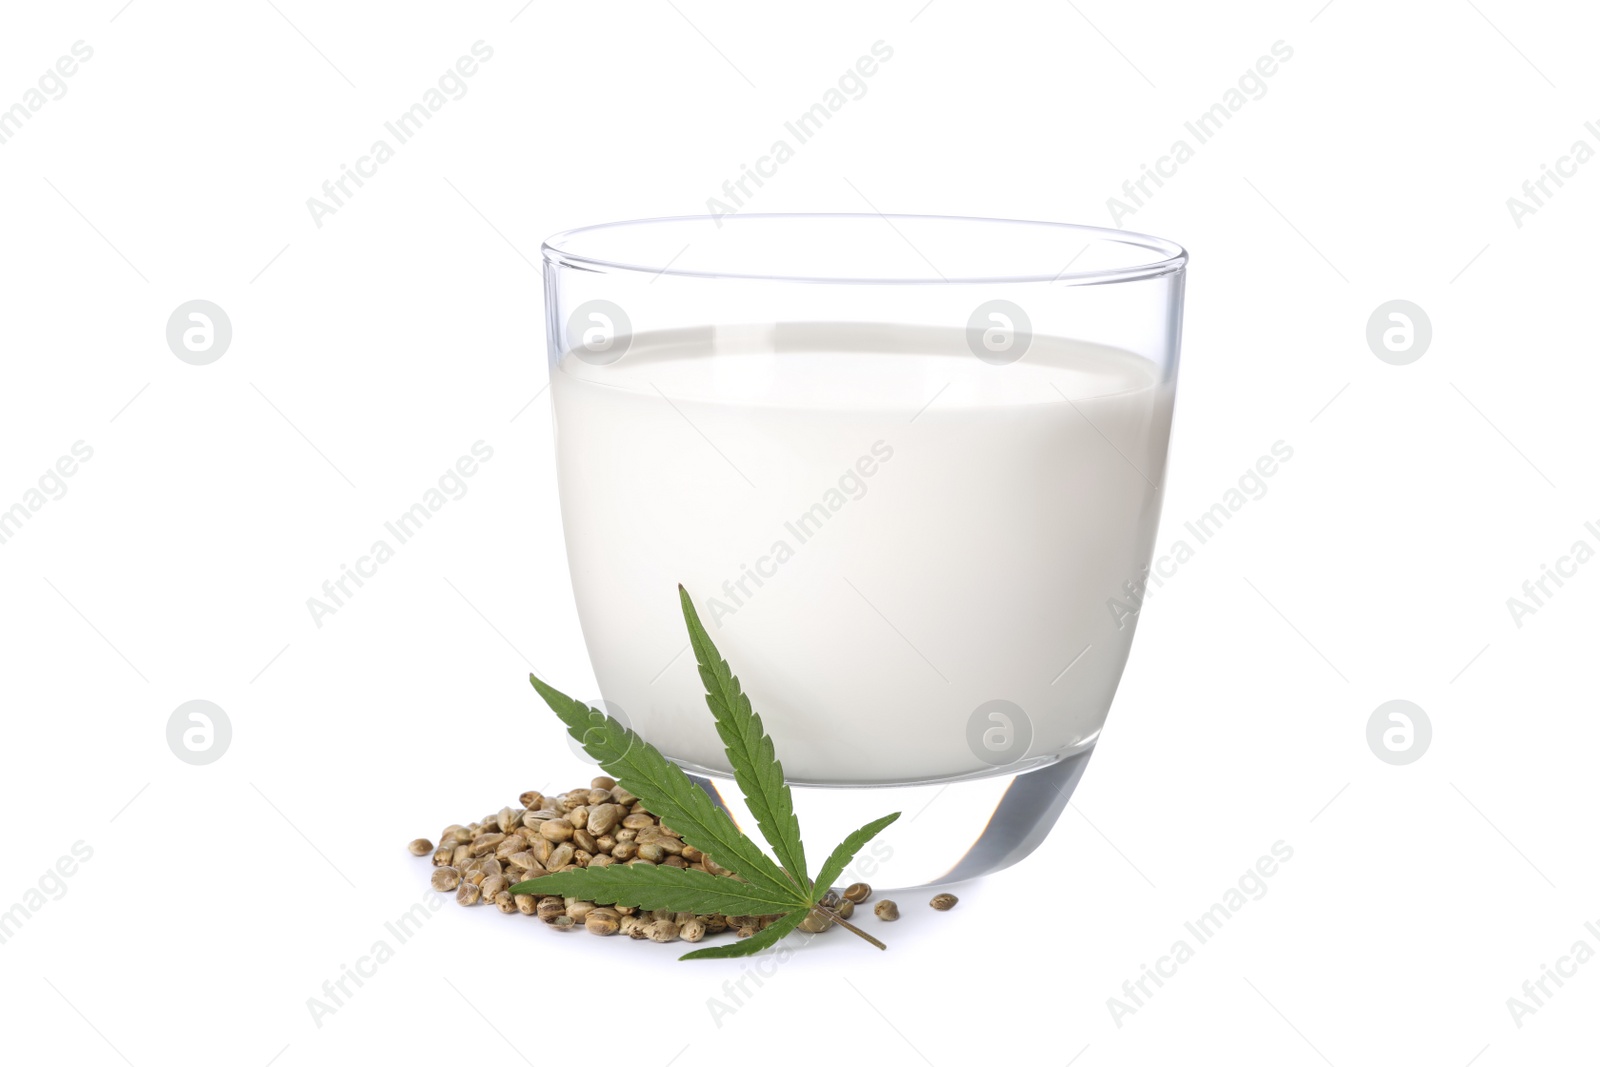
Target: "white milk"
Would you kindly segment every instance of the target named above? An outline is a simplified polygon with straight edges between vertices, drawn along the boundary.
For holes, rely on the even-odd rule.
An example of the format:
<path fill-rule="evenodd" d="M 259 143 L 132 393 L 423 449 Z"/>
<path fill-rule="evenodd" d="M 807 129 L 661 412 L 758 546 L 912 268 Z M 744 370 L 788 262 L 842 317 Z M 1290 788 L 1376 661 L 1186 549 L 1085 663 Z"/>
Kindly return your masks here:
<path fill-rule="evenodd" d="M 568 353 L 552 375 L 561 505 L 579 614 L 601 692 L 646 739 L 683 764 L 718 770 L 727 766 L 682 624 L 676 585 L 683 583 L 771 733 L 790 781 L 824 783 L 906 782 L 995 771 L 969 741 L 969 722 L 980 705 L 1000 698 L 1021 707 L 1032 739 L 1006 771 L 1035 765 L 1092 745 L 1103 723 L 1129 651 L 1134 621 L 1117 622 L 1107 604 L 1148 566 L 1158 517 L 1174 393 L 1153 363 L 1127 352 L 1074 341 L 1036 337 L 1022 360 L 999 367 L 973 357 L 962 332 L 892 326 L 770 326 L 693 329 L 635 336 L 621 360 L 599 367 Z"/>

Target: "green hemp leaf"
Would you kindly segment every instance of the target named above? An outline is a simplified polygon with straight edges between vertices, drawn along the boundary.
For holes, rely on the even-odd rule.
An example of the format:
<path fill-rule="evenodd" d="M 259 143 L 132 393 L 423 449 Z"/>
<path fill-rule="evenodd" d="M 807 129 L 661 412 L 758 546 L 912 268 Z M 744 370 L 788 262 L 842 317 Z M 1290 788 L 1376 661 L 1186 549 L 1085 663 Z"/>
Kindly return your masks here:
<path fill-rule="evenodd" d="M 790 791 L 772 741 L 739 682 L 706 631 L 687 592 L 679 586 L 680 601 L 710 708 L 737 784 L 773 856 L 769 856 L 675 764 L 621 723 L 558 691 L 531 674 L 532 685 L 591 757 L 665 824 L 737 877 L 716 876 L 704 871 L 640 863 L 571 869 L 512 885 L 512 893 L 557 895 L 645 909 L 734 914 L 778 914 L 782 917 L 746 940 L 685 953 L 681 960 L 748 956 L 779 941 L 815 910 L 881 949 L 886 947 L 820 902 L 863 845 L 900 816 L 898 812 L 876 819 L 847 836 L 830 854 L 813 881 L 807 874 L 805 853 Z"/>

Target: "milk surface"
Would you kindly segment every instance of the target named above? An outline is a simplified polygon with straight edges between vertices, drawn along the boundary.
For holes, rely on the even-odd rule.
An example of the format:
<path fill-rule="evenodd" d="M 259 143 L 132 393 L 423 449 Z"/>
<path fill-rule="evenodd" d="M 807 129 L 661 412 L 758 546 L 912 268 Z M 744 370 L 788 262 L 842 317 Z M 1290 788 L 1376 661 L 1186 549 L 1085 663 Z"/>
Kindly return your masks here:
<path fill-rule="evenodd" d="M 727 770 L 679 609 L 676 586 L 683 584 L 773 737 L 790 781 L 850 784 L 908 782 L 996 771 L 996 759 L 974 748 L 972 722 L 980 707 L 1001 699 L 1021 710 L 1000 770 L 1015 771 L 1092 745 L 1126 663 L 1135 620 L 1114 618 L 1107 604 L 1148 566 L 1158 518 L 1173 400 L 1172 384 L 1151 361 L 1127 352 L 1072 340 L 1036 337 L 1018 362 L 998 367 L 975 358 L 962 331 L 881 324 L 701 327 L 631 337 L 621 358 L 602 366 L 567 352 L 552 379 L 562 516 L 579 615 L 601 693 L 647 740 L 687 767 Z"/>

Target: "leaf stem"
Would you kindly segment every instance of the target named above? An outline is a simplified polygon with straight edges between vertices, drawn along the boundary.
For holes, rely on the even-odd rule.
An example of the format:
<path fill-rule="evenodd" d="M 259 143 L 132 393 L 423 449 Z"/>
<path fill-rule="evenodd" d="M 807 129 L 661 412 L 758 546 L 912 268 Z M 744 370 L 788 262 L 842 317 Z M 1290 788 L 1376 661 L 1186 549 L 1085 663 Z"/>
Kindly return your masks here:
<path fill-rule="evenodd" d="M 818 903 L 814 908 L 826 915 L 834 922 L 858 936 L 881 950 L 886 950 L 887 946 L 882 942 L 849 922 L 832 909 Z"/>

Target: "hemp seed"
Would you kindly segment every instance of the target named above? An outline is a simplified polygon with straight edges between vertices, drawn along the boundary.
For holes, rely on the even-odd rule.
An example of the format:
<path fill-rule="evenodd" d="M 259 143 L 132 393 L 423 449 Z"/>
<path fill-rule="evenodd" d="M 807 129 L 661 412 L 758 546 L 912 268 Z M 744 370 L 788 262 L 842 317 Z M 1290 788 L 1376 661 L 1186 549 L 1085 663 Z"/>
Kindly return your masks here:
<path fill-rule="evenodd" d="M 798 929 L 806 933 L 819 934 L 830 928 L 833 924 L 833 919 L 814 908 L 798 925 Z M 741 936 L 745 936 L 742 930 L 748 928 L 741 928 Z"/>
<path fill-rule="evenodd" d="M 578 788 L 550 797 L 532 789 L 518 796 L 518 807 L 507 806 L 466 825 L 452 824 L 440 832 L 438 848 L 422 837 L 407 844 L 414 856 L 431 856 L 430 885 L 438 892 L 455 892 L 458 905 L 493 904 L 501 913 L 534 916 L 552 928 L 566 932 L 580 927 L 597 936 L 625 935 L 634 940 L 698 942 L 709 936 L 731 932 L 739 938 L 748 938 L 782 918 L 777 915 L 698 914 L 668 909 L 643 909 L 545 893 L 519 891 L 547 874 L 589 866 L 601 868 L 619 864 L 688 868 L 717 876 L 737 877 L 648 811 L 640 800 L 608 777 L 599 776 L 588 789 Z M 871 887 L 858 881 L 841 894 L 829 891 L 799 926 L 812 934 L 824 931 L 853 915 L 855 906 L 871 897 Z M 879 918 L 889 922 L 899 917 L 895 902 L 884 899 L 874 909 Z M 954 905 L 955 898 L 944 893 L 929 903 L 942 910 Z"/>
<path fill-rule="evenodd" d="M 607 908 L 596 908 L 589 912 L 584 922 L 585 929 L 590 933 L 599 936 L 610 936 L 618 933 L 622 921 L 615 911 Z"/>
<path fill-rule="evenodd" d="M 479 856 L 491 853 L 505 838 L 505 834 L 497 833 L 484 833 L 475 838 L 471 846 L 472 855 Z"/>
<path fill-rule="evenodd" d="M 621 805 L 606 802 L 589 807 L 586 830 L 597 838 L 609 834 L 621 821 L 624 811 Z"/>
<path fill-rule="evenodd" d="M 929 902 L 930 906 L 936 910 L 943 911 L 947 911 L 953 908 L 958 902 L 958 898 L 952 894 L 944 893 L 940 893 L 931 898 Z"/>

